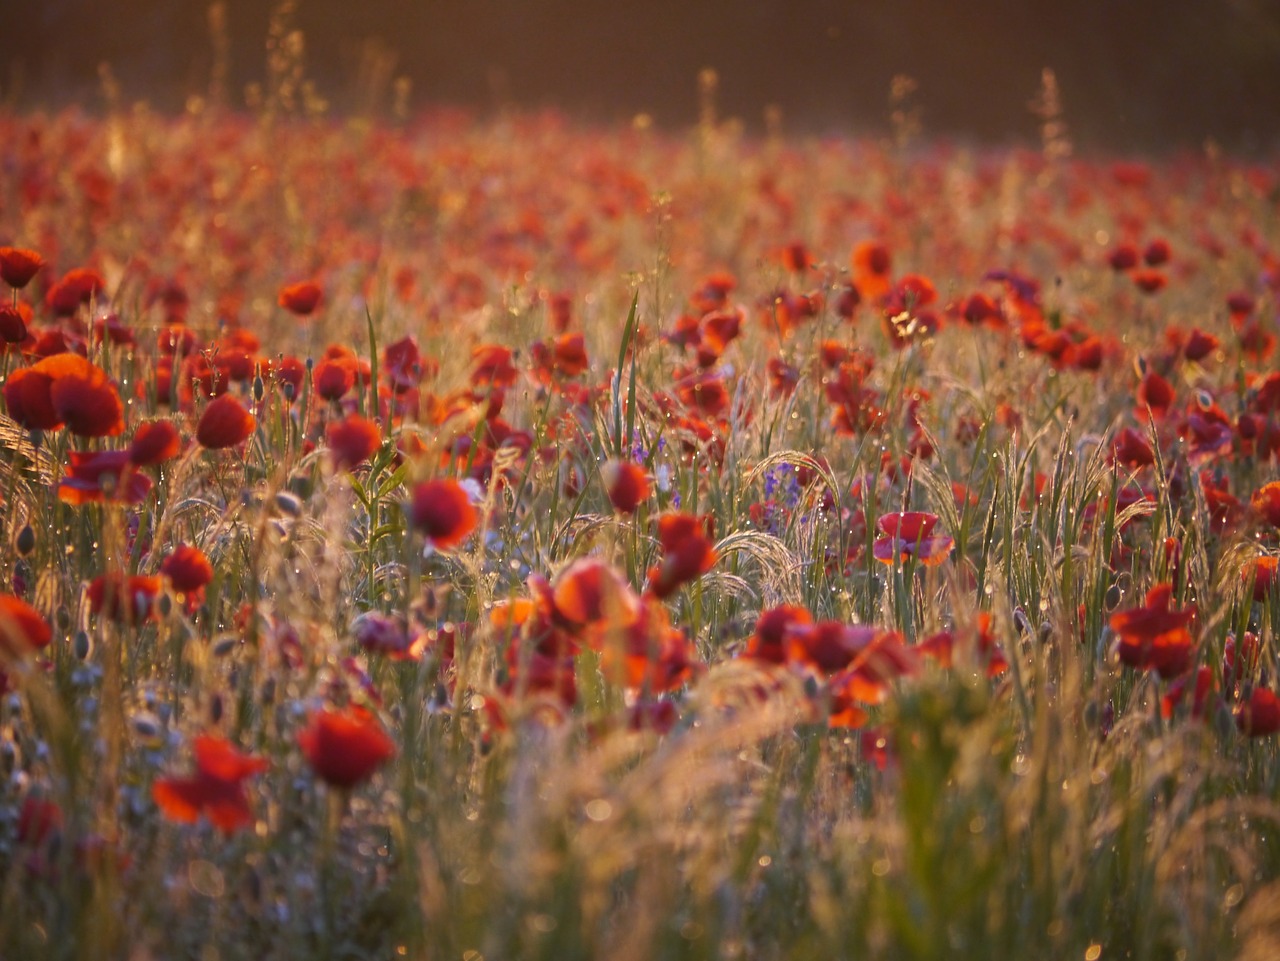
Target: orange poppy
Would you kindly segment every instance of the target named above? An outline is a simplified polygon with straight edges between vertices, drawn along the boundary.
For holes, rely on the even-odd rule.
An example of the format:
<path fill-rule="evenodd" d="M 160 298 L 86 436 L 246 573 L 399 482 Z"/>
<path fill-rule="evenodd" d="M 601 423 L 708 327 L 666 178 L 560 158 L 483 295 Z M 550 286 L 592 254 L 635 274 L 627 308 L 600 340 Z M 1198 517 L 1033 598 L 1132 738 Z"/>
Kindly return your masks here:
<path fill-rule="evenodd" d="M 0 594 L 0 646 L 8 656 L 19 656 L 48 646 L 52 638 L 52 629 L 43 616 L 28 603 L 11 594 Z"/>
<path fill-rule="evenodd" d="M 411 525 L 425 535 L 429 543 L 443 551 L 461 544 L 478 524 L 478 515 L 465 489 L 454 479 L 440 479 L 420 483 L 414 489 L 407 512 Z"/>
<path fill-rule="evenodd" d="M 197 441 L 207 449 L 223 449 L 236 446 L 245 441 L 253 432 L 256 426 L 256 417 L 232 394 L 223 394 L 210 401 L 201 416 L 197 426 Z"/>
<path fill-rule="evenodd" d="M 202 814 L 221 831 L 228 834 L 253 824 L 254 819 L 242 781 L 249 777 L 267 770 L 270 765 L 266 759 L 242 753 L 230 742 L 218 736 L 200 734 L 193 743 L 196 768 L 194 776 L 157 778 L 152 784 L 152 798 L 166 818 L 181 823 L 196 823 Z"/>
<path fill-rule="evenodd" d="M 560 573 L 553 588 L 553 598 L 556 613 L 566 621 L 579 626 L 601 625 L 614 628 L 635 623 L 640 615 L 640 600 L 626 581 L 612 566 L 597 558 L 577 559 Z"/>
<path fill-rule="evenodd" d="M 310 767 L 319 778 L 334 787 L 349 789 L 371 777 L 377 769 L 395 754 L 394 743 L 375 716 L 366 709 L 353 705 L 341 709 L 323 709 L 310 713 L 306 727 L 298 735 L 298 743 Z"/>
<path fill-rule="evenodd" d="M 873 241 L 864 241 L 855 246 L 851 255 L 851 266 L 854 285 L 863 300 L 876 301 L 889 292 L 891 285 L 892 259 L 888 247 L 881 243 Z"/>
<path fill-rule="evenodd" d="M 1273 527 L 1280 528 L 1280 481 L 1273 481 L 1264 485 L 1256 491 L 1251 499 L 1250 505 L 1252 509 L 1260 518 Z"/>

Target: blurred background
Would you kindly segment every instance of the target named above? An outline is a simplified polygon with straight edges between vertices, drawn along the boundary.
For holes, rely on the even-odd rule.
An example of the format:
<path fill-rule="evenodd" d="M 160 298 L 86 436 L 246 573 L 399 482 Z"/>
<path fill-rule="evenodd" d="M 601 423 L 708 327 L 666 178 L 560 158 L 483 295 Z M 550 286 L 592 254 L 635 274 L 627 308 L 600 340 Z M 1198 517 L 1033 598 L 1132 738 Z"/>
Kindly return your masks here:
<path fill-rule="evenodd" d="M 557 106 L 578 119 L 614 121 L 645 111 L 659 124 L 678 128 L 697 119 L 697 73 L 708 66 L 718 71 L 718 111 L 759 130 L 767 105 L 779 107 L 784 130 L 804 132 L 878 132 L 888 128 L 890 83 L 894 75 L 907 74 L 919 84 L 911 99 L 925 132 L 979 142 L 1037 142 L 1040 122 L 1028 106 L 1039 94 L 1043 68 L 1054 69 L 1064 117 L 1076 147 L 1123 152 L 1199 148 L 1210 138 L 1230 151 L 1263 152 L 1280 144 L 1280 0 L 781 0 L 648 0 L 627 4 L 555 0 L 299 0 L 286 21 L 305 38 L 305 75 L 335 110 L 389 109 L 395 78 L 408 78 L 413 107 L 446 102 L 486 111 L 508 106 Z M 109 63 L 125 102 L 143 99 L 163 109 L 180 109 L 189 96 L 207 94 L 216 57 L 207 4 L 201 0 L 8 0 L 0 10 L 0 96 L 22 108 L 102 104 L 99 63 Z M 268 26 L 279 0 L 223 0 L 227 101 L 243 106 L 245 85 L 266 78 Z"/>

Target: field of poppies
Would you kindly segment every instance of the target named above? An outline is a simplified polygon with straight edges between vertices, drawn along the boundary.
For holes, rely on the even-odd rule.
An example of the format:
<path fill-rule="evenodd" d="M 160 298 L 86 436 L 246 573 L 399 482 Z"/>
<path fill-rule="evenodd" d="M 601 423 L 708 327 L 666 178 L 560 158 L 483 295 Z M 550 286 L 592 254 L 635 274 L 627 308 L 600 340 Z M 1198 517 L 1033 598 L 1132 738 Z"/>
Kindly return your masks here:
<path fill-rule="evenodd" d="M 0 420 L 0 957 L 15 958 L 359 959 L 1274 958 L 1280 950 L 1280 773 L 1276 627 L 1280 621 L 1280 382 L 1275 353 L 1280 292 L 1280 175 L 1275 164 L 1204 152 L 1144 161 L 1069 156 L 1060 135 L 1041 150 L 979 149 L 911 138 L 752 136 L 708 113 L 692 132 L 578 126 L 551 112 L 483 118 L 441 109 L 401 121 L 194 109 L 176 118 L 139 108 L 0 116 L 0 326 L 4 416 Z"/>

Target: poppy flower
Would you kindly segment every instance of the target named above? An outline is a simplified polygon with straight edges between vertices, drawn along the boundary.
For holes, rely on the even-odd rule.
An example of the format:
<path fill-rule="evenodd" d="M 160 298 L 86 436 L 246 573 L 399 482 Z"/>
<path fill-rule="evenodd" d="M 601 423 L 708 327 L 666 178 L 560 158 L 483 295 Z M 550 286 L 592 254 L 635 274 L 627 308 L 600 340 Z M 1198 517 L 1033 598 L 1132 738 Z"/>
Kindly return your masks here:
<path fill-rule="evenodd" d="M 326 440 L 336 470 L 350 470 L 369 459 L 380 447 L 382 442 L 381 431 L 376 422 L 356 414 L 352 414 L 341 420 L 329 423 L 326 428 Z"/>
<path fill-rule="evenodd" d="M 699 577 L 711 569 L 719 558 L 708 535 L 710 521 L 685 513 L 668 513 L 658 519 L 658 535 L 663 554 L 662 561 L 648 572 L 648 587 L 659 598 L 669 597 L 682 585 Z"/>
<path fill-rule="evenodd" d="M 323 709 L 310 713 L 306 727 L 298 735 L 298 743 L 310 767 L 319 778 L 335 788 L 350 789 L 371 777 L 377 769 L 395 754 L 394 744 L 374 715 L 362 707 L 352 705 L 342 709 Z"/>
<path fill-rule="evenodd" d="M 416 340 L 411 336 L 406 336 L 384 348 L 383 357 L 383 371 L 393 390 L 398 393 L 403 393 L 417 386 L 421 380 L 426 369 Z"/>
<path fill-rule="evenodd" d="M 1243 570 L 1242 575 L 1246 585 L 1252 583 L 1252 598 L 1259 603 L 1265 602 L 1269 596 L 1271 591 L 1280 580 L 1277 573 L 1280 566 L 1280 557 L 1272 555 L 1265 555 L 1256 558 L 1247 564 Z"/>
<path fill-rule="evenodd" d="M 1219 346 L 1220 342 L 1217 337 L 1198 328 L 1192 328 L 1182 348 L 1184 357 L 1188 360 L 1197 362 L 1202 360 L 1214 352 Z"/>
<path fill-rule="evenodd" d="M 1132 428 L 1126 426 L 1115 437 L 1112 444 L 1112 455 L 1115 462 L 1132 469 L 1153 465 L 1155 461 L 1155 452 L 1144 436 Z"/>
<path fill-rule="evenodd" d="M 899 512 L 882 515 L 876 523 L 883 536 L 877 539 L 873 546 L 873 556 L 882 563 L 891 564 L 897 561 L 905 561 L 911 557 L 928 566 L 940 564 L 948 555 L 954 545 L 954 539 L 947 534 L 931 534 L 939 519 L 936 515 L 924 512 Z"/>
<path fill-rule="evenodd" d="M 153 619 L 156 615 L 155 603 L 162 589 L 162 579 L 156 576 L 110 574 L 99 576 L 90 582 L 87 593 L 91 612 L 121 624 L 134 625 Z"/>
<path fill-rule="evenodd" d="M 869 301 L 877 301 L 890 291 L 891 283 L 892 259 L 888 246 L 874 241 L 863 241 L 855 246 L 851 255 L 851 266 L 854 285 L 863 299 Z"/>
<path fill-rule="evenodd" d="M 22 289 L 30 282 L 44 265 L 44 261 L 40 254 L 33 250 L 6 246 L 0 248 L 0 278 L 13 289 Z"/>
<path fill-rule="evenodd" d="M 48 646 L 52 638 L 52 629 L 43 616 L 27 602 L 10 594 L 0 594 L 0 647 L 8 656 L 19 656 Z"/>
<path fill-rule="evenodd" d="M 1148 590 L 1143 606 L 1116 612 L 1110 619 L 1110 627 L 1119 637 L 1118 655 L 1124 664 L 1141 669 L 1154 669 L 1165 679 L 1179 676 L 1190 669 L 1194 643 L 1186 626 L 1197 616 L 1194 605 L 1184 609 L 1171 609 L 1172 584 L 1160 583 Z"/>
<path fill-rule="evenodd" d="M 1236 709 L 1235 718 L 1237 726 L 1241 733 L 1249 737 L 1267 736 L 1280 730 L 1280 698 L 1270 689 L 1258 687 L 1253 690 L 1248 700 L 1241 703 Z"/>
<path fill-rule="evenodd" d="M 20 307 L 9 304 L 0 304 L 0 340 L 7 344 L 21 344 L 28 336 L 28 327 L 27 320 Z"/>
<path fill-rule="evenodd" d="M 210 401 L 201 416 L 197 426 L 197 441 L 207 449 L 223 449 L 236 446 L 245 441 L 253 432 L 256 426 L 256 417 L 232 394 L 223 394 Z"/>
<path fill-rule="evenodd" d="M 144 502 L 153 485 L 150 478 L 138 472 L 126 450 L 95 452 L 69 451 L 70 463 L 58 486 L 58 498 L 66 503 L 77 504 L 111 502 L 135 505 Z"/>
<path fill-rule="evenodd" d="M 1148 267 L 1158 267 L 1168 262 L 1171 258 L 1171 248 L 1167 241 L 1162 238 L 1156 238 L 1147 245 L 1143 252 L 1143 259 Z"/>
<path fill-rule="evenodd" d="M 175 457 L 181 450 L 181 439 L 177 428 L 172 422 L 165 420 L 155 420 L 140 424 L 135 431 L 128 449 L 128 459 L 136 466 L 153 466 Z"/>
<path fill-rule="evenodd" d="M 1213 671 L 1207 666 L 1202 666 L 1194 673 L 1194 683 L 1190 716 L 1194 719 L 1203 719 L 1206 715 L 1206 709 L 1214 684 Z M 1161 699 L 1161 716 L 1165 719 L 1170 719 L 1192 685 L 1193 675 L 1189 674 L 1172 681 Z"/>
<path fill-rule="evenodd" d="M 1160 419 L 1168 413 L 1175 401 L 1175 390 L 1168 380 L 1153 370 L 1149 370 L 1142 377 L 1135 394 L 1138 404 L 1139 413 L 1145 418 L 1148 409 L 1155 418 Z"/>
<path fill-rule="evenodd" d="M 152 784 L 152 798 L 166 818 L 181 823 L 196 823 L 202 814 L 221 831 L 228 834 L 252 825 L 254 820 L 243 782 L 249 777 L 267 770 L 270 765 L 266 759 L 242 753 L 230 742 L 218 736 L 200 735 L 194 740 L 195 772 L 192 776 L 159 778 Z"/>
<path fill-rule="evenodd" d="M 115 387 L 102 369 L 76 354 L 57 354 L 37 363 L 34 368 L 43 369 L 50 377 L 50 399 L 53 407 L 69 432 L 86 437 L 114 436 L 124 431 L 123 406 Z"/>
<path fill-rule="evenodd" d="M 1134 245 L 1126 243 L 1113 248 L 1107 255 L 1107 262 L 1113 271 L 1122 272 L 1130 270 L 1136 267 L 1139 261 L 1139 252 Z"/>
<path fill-rule="evenodd" d="M 10 373 L 3 387 L 3 395 L 9 416 L 20 425 L 28 430 L 51 430 L 62 426 L 62 421 L 53 406 L 50 394 L 51 378 L 46 374 L 31 367 L 24 367 Z"/>
<path fill-rule="evenodd" d="M 50 288 L 46 296 L 46 305 L 55 316 L 69 316 L 75 314 L 79 307 L 90 303 L 96 298 L 100 299 L 105 290 L 105 281 L 96 271 L 86 268 L 76 268 L 69 271 L 56 283 Z"/>
<path fill-rule="evenodd" d="M 812 623 L 812 616 L 806 608 L 792 605 L 781 605 L 762 612 L 756 622 L 755 628 L 744 649 L 742 656 L 767 663 L 778 664 L 786 663 L 789 633 L 793 630 Z"/>
<path fill-rule="evenodd" d="M 214 574 L 212 565 L 204 551 L 194 546 L 180 543 L 160 564 L 160 573 L 166 577 L 175 591 L 188 594 L 194 593 L 202 589 L 212 581 Z"/>
<path fill-rule="evenodd" d="M 634 624 L 640 615 L 640 600 L 626 581 L 612 566 L 597 558 L 588 557 L 576 560 L 560 573 L 553 588 L 553 600 L 556 613 L 572 624 L 582 626 L 602 624 L 611 627 Z"/>
<path fill-rule="evenodd" d="M 319 304 L 322 296 L 322 290 L 319 284 L 313 281 L 304 281 L 284 286 L 279 292 L 278 301 L 279 306 L 300 317 L 308 316 L 314 312 Z"/>
<path fill-rule="evenodd" d="M 460 545 L 477 526 L 478 515 L 465 488 L 454 479 L 440 479 L 420 483 L 414 488 L 408 508 L 408 516 L 412 526 L 425 535 L 429 543 L 437 549 L 444 550 Z"/>
<path fill-rule="evenodd" d="M 1273 481 L 1264 485 L 1255 492 L 1250 503 L 1252 509 L 1260 518 L 1273 527 L 1280 528 L 1280 481 Z"/>
<path fill-rule="evenodd" d="M 340 400 L 354 387 L 356 379 L 356 367 L 354 361 L 348 358 L 326 358 L 317 363 L 313 371 L 313 382 L 316 392 L 321 398 L 332 402 Z"/>
<path fill-rule="evenodd" d="M 630 461 L 609 460 L 602 469 L 602 477 L 607 495 L 615 510 L 622 514 L 633 514 L 639 505 L 650 496 L 650 486 L 647 474 L 640 465 Z"/>
<path fill-rule="evenodd" d="M 1131 275 L 1133 281 L 1138 288 L 1145 293 L 1152 294 L 1159 292 L 1167 285 L 1167 277 L 1159 271 L 1154 269 L 1141 269 L 1134 271 Z"/>

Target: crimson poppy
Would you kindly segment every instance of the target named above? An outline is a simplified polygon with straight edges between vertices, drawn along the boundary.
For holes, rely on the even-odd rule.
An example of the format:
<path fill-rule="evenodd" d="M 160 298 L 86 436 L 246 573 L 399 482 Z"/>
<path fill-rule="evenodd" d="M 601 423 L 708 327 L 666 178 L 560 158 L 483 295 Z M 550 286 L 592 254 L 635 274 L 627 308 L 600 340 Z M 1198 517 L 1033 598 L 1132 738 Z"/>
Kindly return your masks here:
<path fill-rule="evenodd" d="M 1235 718 L 1238 729 L 1245 735 L 1251 737 L 1267 736 L 1280 730 L 1280 699 L 1271 689 L 1259 687 L 1253 690 L 1247 701 L 1242 701 L 1235 711 Z"/>
<path fill-rule="evenodd" d="M 279 291 L 278 302 L 279 306 L 300 317 L 308 316 L 314 312 L 319 305 L 322 295 L 322 289 L 318 283 L 309 280 L 287 285 Z"/>
<path fill-rule="evenodd" d="M 20 425 L 29 430 L 51 430 L 62 426 L 62 421 L 53 406 L 50 393 L 51 381 L 49 375 L 32 367 L 24 367 L 11 372 L 3 385 L 3 394 L 9 416 Z"/>
<path fill-rule="evenodd" d="M 105 293 L 105 282 L 100 274 L 90 268 L 73 268 L 48 290 L 46 297 L 46 305 L 55 316 L 69 316 L 75 314 L 79 306 L 88 304 Z"/>
<path fill-rule="evenodd" d="M 326 428 L 326 439 L 335 468 L 339 470 L 350 470 L 369 459 L 380 447 L 382 442 L 381 431 L 376 422 L 356 414 L 352 414 L 341 420 L 328 424 Z"/>
<path fill-rule="evenodd" d="M 892 258 L 887 245 L 874 241 L 863 241 L 855 246 L 851 254 L 851 266 L 854 285 L 863 300 L 876 301 L 889 292 L 891 285 Z"/>
<path fill-rule="evenodd" d="M 1214 685 L 1213 672 L 1208 666 L 1200 666 L 1194 674 L 1187 674 L 1172 681 L 1161 699 L 1161 716 L 1166 719 L 1170 719 L 1184 698 L 1194 678 L 1194 682 L 1190 715 L 1193 719 L 1203 719 L 1206 715 L 1206 708 Z"/>
<path fill-rule="evenodd" d="M 243 782 L 249 777 L 267 770 L 270 765 L 266 759 L 242 753 L 229 741 L 215 735 L 199 735 L 194 740 L 195 774 L 189 777 L 169 777 L 156 779 L 152 786 L 152 797 L 161 811 L 168 819 L 182 823 L 196 823 L 202 815 L 226 835 L 252 825 L 254 820 Z"/>
<path fill-rule="evenodd" d="M 29 336 L 27 319 L 20 306 L 9 304 L 0 304 L 0 340 L 7 344 L 21 344 Z"/>
<path fill-rule="evenodd" d="M 1221 341 L 1214 335 L 1203 331 L 1199 328 L 1192 328 L 1183 346 L 1183 354 L 1186 359 L 1197 362 L 1202 360 L 1218 349 Z"/>
<path fill-rule="evenodd" d="M 48 374 L 50 378 L 50 402 L 68 431 L 81 436 L 92 437 L 113 436 L 123 432 L 124 427 L 122 402 L 116 389 L 102 369 L 76 354 L 66 353 L 52 356 L 38 362 L 34 367 Z"/>
<path fill-rule="evenodd" d="M 298 733 L 298 742 L 309 765 L 319 778 L 334 787 L 349 789 L 371 777 L 377 769 L 395 754 L 394 743 L 374 715 L 362 707 L 351 705 L 342 709 L 326 708 L 310 713 L 306 727 Z"/>
<path fill-rule="evenodd" d="M 602 477 L 607 495 L 615 510 L 622 514 L 633 514 L 639 505 L 650 497 L 650 486 L 647 474 L 640 465 L 630 461 L 609 460 L 602 469 Z"/>
<path fill-rule="evenodd" d="M 44 260 L 38 252 L 28 249 L 6 246 L 0 248 L 0 278 L 13 289 L 22 289 L 30 282 L 44 265 Z"/>
<path fill-rule="evenodd" d="M 437 549 L 444 550 L 460 545 L 478 524 L 478 515 L 465 488 L 455 480 L 447 478 L 420 483 L 414 488 L 408 508 L 408 515 L 411 525 L 426 536 L 429 543 Z"/>
<path fill-rule="evenodd" d="M 210 401 L 201 416 L 197 426 L 197 441 L 207 449 L 222 449 L 236 446 L 245 441 L 253 432 L 256 426 L 256 417 L 232 394 L 223 394 Z"/>

